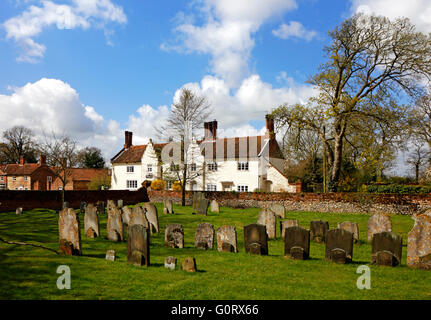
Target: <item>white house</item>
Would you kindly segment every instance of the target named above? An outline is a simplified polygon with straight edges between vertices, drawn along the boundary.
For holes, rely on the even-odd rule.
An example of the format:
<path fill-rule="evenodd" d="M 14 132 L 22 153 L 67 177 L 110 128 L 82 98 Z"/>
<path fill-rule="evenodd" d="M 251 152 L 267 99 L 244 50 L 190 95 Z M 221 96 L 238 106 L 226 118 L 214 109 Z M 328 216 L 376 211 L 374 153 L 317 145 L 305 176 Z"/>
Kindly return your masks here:
<path fill-rule="evenodd" d="M 267 115 L 266 120 L 267 130 L 265 136 L 225 138 L 217 139 L 217 121 L 208 122 L 204 123 L 204 139 L 198 140 L 192 138 L 184 155 L 180 152 L 174 157 L 175 152 L 173 148 L 177 145 L 173 142 L 160 144 L 155 144 L 150 140 L 148 144 L 133 146 L 132 141 L 132 132 L 125 131 L 125 143 L 123 149 L 111 159 L 112 169 L 111 189 L 116 190 L 124 189 L 135 190 L 140 187 L 142 182 L 148 180 L 161 179 L 167 181 L 166 186 L 170 190 L 180 163 L 186 163 L 189 180 L 186 186 L 186 190 L 226 191 L 249 192 L 260 190 L 271 192 L 300 192 L 300 184 L 289 184 L 288 178 L 283 174 L 285 160 L 275 137 L 273 120 Z"/>

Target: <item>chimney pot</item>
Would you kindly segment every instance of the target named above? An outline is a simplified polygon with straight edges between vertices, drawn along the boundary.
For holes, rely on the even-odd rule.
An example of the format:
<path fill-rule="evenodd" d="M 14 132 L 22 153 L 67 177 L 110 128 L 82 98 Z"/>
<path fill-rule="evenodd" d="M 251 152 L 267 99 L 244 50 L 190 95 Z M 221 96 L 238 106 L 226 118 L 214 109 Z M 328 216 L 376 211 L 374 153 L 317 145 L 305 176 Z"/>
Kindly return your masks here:
<path fill-rule="evenodd" d="M 20 158 L 20 165 L 24 165 L 25 164 L 25 160 L 24 155 L 21 155 Z"/>
<path fill-rule="evenodd" d="M 128 131 L 125 131 L 125 141 L 124 148 L 128 149 L 129 148 L 132 146 L 132 137 L 133 133 Z"/>
<path fill-rule="evenodd" d="M 274 139 L 275 138 L 274 121 L 273 117 L 270 115 L 268 114 L 265 116 L 266 120 L 266 138 L 270 139 Z"/>

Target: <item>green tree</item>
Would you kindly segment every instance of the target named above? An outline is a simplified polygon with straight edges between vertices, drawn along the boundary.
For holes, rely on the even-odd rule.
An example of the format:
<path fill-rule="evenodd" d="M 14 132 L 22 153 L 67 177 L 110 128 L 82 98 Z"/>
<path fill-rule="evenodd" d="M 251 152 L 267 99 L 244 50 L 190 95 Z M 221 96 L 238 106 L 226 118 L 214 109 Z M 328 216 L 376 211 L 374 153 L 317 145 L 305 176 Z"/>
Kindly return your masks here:
<path fill-rule="evenodd" d="M 78 166 L 84 168 L 104 168 L 105 164 L 105 161 L 102 155 L 102 153 L 100 149 L 95 147 L 86 147 L 78 152 Z"/>

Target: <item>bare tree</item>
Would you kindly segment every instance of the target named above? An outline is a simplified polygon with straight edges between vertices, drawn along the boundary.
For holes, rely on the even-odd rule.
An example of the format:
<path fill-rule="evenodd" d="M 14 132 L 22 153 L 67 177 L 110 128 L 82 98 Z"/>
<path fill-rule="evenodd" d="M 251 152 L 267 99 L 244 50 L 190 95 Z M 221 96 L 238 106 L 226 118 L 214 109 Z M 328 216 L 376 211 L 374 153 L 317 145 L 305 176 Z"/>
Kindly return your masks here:
<path fill-rule="evenodd" d="M 1 144 L 0 149 L 0 161 L 4 163 L 19 163 L 21 155 L 23 156 L 27 162 L 36 162 L 37 144 L 34 139 L 32 130 L 29 129 L 23 126 L 15 126 L 3 132 L 3 139 L 5 143 Z"/>
<path fill-rule="evenodd" d="M 419 181 L 420 175 L 424 165 L 428 163 L 430 158 L 430 153 L 426 145 L 423 144 L 421 140 L 417 140 L 413 142 L 413 148 L 409 155 L 408 160 L 407 158 L 407 163 L 413 166 L 413 168 L 415 175 L 415 182 L 419 184 Z"/>

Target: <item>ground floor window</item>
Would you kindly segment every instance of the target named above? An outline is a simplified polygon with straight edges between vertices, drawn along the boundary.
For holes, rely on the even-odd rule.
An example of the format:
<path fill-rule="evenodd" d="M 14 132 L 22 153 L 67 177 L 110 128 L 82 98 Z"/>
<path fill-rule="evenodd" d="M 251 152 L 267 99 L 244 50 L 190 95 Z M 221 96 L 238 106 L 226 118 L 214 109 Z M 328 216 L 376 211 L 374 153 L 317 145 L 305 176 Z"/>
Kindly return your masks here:
<path fill-rule="evenodd" d="M 238 186 L 237 187 L 237 191 L 240 192 L 248 192 L 248 186 L 240 185 Z"/>
<path fill-rule="evenodd" d="M 217 191 L 217 189 L 216 185 L 212 184 L 207 184 L 207 191 Z"/>
<path fill-rule="evenodd" d="M 128 188 L 132 189 L 136 189 L 137 187 L 137 180 L 127 180 L 127 188 L 130 189 Z"/>
<path fill-rule="evenodd" d="M 166 185 L 168 190 L 171 190 L 172 188 L 173 182 L 171 181 L 167 181 Z"/>

